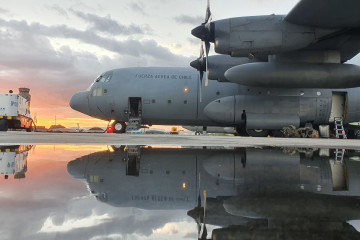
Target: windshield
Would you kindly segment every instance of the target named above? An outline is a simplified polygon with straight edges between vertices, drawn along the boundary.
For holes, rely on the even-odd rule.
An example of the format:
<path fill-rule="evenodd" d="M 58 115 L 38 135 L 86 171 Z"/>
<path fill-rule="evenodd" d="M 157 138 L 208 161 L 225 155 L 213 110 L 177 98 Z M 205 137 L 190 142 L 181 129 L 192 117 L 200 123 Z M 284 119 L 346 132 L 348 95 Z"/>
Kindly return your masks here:
<path fill-rule="evenodd" d="M 112 76 L 112 72 L 107 72 L 103 74 L 98 77 L 95 82 L 109 82 L 111 80 Z"/>
<path fill-rule="evenodd" d="M 93 86 L 96 82 L 109 82 L 111 80 L 113 73 L 111 70 L 110 72 L 106 72 L 98 76 L 92 84 L 88 87 L 87 91 L 91 91 L 91 90 Z"/>

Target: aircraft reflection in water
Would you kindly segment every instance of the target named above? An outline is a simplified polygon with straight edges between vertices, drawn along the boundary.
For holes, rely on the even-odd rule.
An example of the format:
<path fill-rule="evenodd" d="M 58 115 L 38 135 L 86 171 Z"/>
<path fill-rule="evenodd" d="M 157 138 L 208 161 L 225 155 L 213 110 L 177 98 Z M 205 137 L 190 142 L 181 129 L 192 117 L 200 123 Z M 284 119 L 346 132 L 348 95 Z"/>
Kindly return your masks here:
<path fill-rule="evenodd" d="M 0 146 L 0 175 L 4 175 L 4 179 L 8 179 L 9 175 L 14 175 L 14 178 L 17 179 L 25 178 L 25 174 L 27 170 L 27 162 L 28 152 L 32 147 L 32 145 L 26 145 L 18 146 L 20 145 L 16 145 L 12 146 Z"/>
<path fill-rule="evenodd" d="M 206 224 L 216 225 L 221 227 L 212 231 L 212 239 L 356 239 L 360 234 L 346 221 L 360 219 L 360 165 L 358 153 L 349 151 L 345 152 L 341 150 L 285 149 L 269 148 L 259 149 L 249 148 L 223 149 L 187 148 L 167 149 L 133 146 L 100 152 L 84 156 L 68 163 L 68 172 L 72 177 L 85 180 L 91 192 L 98 200 L 117 207 L 134 207 L 144 209 L 188 209 L 188 215 L 194 218 L 199 230 L 199 238 L 207 238 Z"/>

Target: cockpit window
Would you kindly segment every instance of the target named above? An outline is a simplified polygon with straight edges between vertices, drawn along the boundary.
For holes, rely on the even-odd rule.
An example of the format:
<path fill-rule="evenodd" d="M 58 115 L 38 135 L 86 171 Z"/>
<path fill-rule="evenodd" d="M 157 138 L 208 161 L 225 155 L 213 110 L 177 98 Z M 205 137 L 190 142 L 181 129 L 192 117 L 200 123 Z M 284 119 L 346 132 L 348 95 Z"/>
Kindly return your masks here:
<path fill-rule="evenodd" d="M 89 87 L 87 90 L 88 91 L 90 91 L 93 86 L 95 82 L 93 82 Z"/>
<path fill-rule="evenodd" d="M 111 79 L 113 74 L 111 73 L 113 72 L 107 72 L 99 76 L 96 80 L 96 82 L 109 82 Z"/>

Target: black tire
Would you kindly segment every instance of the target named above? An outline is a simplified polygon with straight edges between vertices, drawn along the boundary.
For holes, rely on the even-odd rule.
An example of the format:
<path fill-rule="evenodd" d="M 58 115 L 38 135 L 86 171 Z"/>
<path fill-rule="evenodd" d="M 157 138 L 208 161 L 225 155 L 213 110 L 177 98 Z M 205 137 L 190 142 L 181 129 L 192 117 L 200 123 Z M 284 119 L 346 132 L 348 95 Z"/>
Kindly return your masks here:
<path fill-rule="evenodd" d="M 245 128 L 241 127 L 236 127 L 236 131 L 238 136 L 249 136 L 249 135 L 246 130 Z"/>
<path fill-rule="evenodd" d="M 246 132 L 250 135 L 248 136 L 257 137 L 264 137 L 268 136 L 270 132 L 269 130 L 259 129 L 246 129 Z"/>
<path fill-rule="evenodd" d="M 346 135 L 347 135 L 347 139 L 357 139 L 356 131 L 352 129 L 348 129 L 350 130 L 347 130 Z"/>
<path fill-rule="evenodd" d="M 8 121 L 5 119 L 0 119 L 0 131 L 8 131 Z"/>
<path fill-rule="evenodd" d="M 125 133 L 126 129 L 126 125 L 125 122 L 123 122 L 117 121 L 119 122 L 114 122 L 112 125 L 113 128 L 115 133 Z"/>
<path fill-rule="evenodd" d="M 275 137 L 282 138 L 280 137 L 285 137 L 282 131 L 280 130 L 272 130 L 271 133 L 272 136 Z"/>

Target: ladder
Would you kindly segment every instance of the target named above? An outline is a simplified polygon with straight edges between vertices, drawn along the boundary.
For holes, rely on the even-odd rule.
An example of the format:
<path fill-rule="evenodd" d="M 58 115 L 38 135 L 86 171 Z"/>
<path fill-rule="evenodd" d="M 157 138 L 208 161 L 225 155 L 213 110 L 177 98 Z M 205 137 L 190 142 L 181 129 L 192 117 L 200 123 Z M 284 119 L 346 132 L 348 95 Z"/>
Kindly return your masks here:
<path fill-rule="evenodd" d="M 345 150 L 343 149 L 336 149 L 334 153 L 335 153 L 335 163 L 338 164 L 342 164 L 343 162 Z"/>
<path fill-rule="evenodd" d="M 130 117 L 128 122 L 127 129 L 128 130 L 130 131 L 139 129 L 141 126 L 141 118 L 137 117 Z"/>
<path fill-rule="evenodd" d="M 140 146 L 127 146 L 126 148 L 128 155 L 129 156 L 133 156 L 140 157 Z"/>
<path fill-rule="evenodd" d="M 345 139 L 347 138 L 343 125 L 343 119 L 341 117 L 338 117 L 334 118 L 335 129 L 336 137 L 336 138 L 340 138 Z"/>

